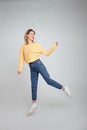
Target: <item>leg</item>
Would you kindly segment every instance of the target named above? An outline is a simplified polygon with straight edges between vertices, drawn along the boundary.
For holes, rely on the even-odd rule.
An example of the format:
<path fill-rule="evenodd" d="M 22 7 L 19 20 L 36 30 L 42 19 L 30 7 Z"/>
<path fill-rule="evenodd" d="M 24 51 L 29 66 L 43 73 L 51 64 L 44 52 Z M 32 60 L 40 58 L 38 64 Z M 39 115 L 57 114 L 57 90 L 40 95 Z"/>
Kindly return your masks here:
<path fill-rule="evenodd" d="M 47 84 L 52 86 L 58 89 L 62 89 L 69 98 L 71 98 L 71 93 L 69 87 L 65 86 L 67 87 L 65 87 L 54 80 L 50 78 L 50 76 L 46 68 L 42 62 L 40 61 L 39 61 L 37 69 L 38 71 L 42 76 L 47 83 Z"/>
<path fill-rule="evenodd" d="M 31 82 L 32 96 L 32 103 L 35 103 L 37 99 L 37 91 L 38 77 L 38 72 L 30 65 L 31 78 Z"/>
<path fill-rule="evenodd" d="M 37 98 L 37 90 L 38 76 L 38 72 L 36 71 L 35 70 L 32 66 L 33 65 L 28 64 L 30 65 L 31 79 L 31 84 L 32 98 L 32 105 L 30 109 L 28 110 L 28 114 L 32 114 L 38 107 L 36 102 Z"/>

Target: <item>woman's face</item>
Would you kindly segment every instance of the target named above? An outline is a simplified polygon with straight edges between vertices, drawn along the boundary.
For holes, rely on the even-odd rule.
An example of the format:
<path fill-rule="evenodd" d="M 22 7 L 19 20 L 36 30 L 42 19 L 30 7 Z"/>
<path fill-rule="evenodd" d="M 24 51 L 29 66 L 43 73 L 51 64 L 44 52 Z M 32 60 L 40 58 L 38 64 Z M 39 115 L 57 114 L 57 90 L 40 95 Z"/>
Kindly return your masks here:
<path fill-rule="evenodd" d="M 34 41 L 35 33 L 32 31 L 31 30 L 27 36 L 29 40 Z"/>

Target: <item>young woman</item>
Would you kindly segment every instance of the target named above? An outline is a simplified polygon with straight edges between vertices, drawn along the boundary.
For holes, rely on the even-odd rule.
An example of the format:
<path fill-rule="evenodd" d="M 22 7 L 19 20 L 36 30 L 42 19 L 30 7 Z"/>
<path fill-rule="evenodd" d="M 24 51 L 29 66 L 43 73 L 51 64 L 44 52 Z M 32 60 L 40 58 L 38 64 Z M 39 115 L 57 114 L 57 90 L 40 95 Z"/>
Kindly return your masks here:
<path fill-rule="evenodd" d="M 29 64 L 31 76 L 31 82 L 32 98 L 32 105 L 28 112 L 28 114 L 30 114 L 35 111 L 36 108 L 38 108 L 37 101 L 37 91 L 38 77 L 39 73 L 41 74 L 44 79 L 47 83 L 47 84 L 56 88 L 59 89 L 63 90 L 65 93 L 69 98 L 71 97 L 71 93 L 69 88 L 66 86 L 64 86 L 52 79 L 51 79 L 49 74 L 46 68 L 40 59 L 40 54 L 43 54 L 47 56 L 51 54 L 56 48 L 58 46 L 58 42 L 56 42 L 52 45 L 50 49 L 46 50 L 44 50 L 40 44 L 35 42 L 34 41 L 35 35 L 35 31 L 31 29 L 28 29 L 25 34 L 24 37 L 25 42 L 22 46 L 21 44 L 20 51 L 19 61 L 18 68 L 18 74 L 22 74 L 21 73 L 23 66 L 23 65 L 25 61 L 28 65 Z"/>

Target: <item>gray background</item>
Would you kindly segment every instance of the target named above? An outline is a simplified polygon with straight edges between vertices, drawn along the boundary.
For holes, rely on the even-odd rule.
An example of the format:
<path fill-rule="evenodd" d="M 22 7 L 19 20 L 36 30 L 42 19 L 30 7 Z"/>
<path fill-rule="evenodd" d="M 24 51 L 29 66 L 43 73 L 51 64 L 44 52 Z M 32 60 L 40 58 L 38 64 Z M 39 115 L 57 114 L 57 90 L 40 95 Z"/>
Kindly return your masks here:
<path fill-rule="evenodd" d="M 41 130 L 57 130 L 55 129 L 62 130 L 87 130 L 87 105 L 86 101 L 87 95 L 86 97 L 87 89 L 87 73 L 86 69 L 87 63 L 86 59 L 87 41 L 86 34 L 87 36 L 87 0 L 46 0 L 42 1 L 40 0 L 22 1 L 20 0 L 16 1 L 6 0 L 8 1 L 2 0 L 4 1 L 0 1 L 0 62 L 1 60 L 0 67 L 0 130 L 36 130 L 34 129 Z M 17 71 L 19 54 L 19 49 L 21 45 L 25 42 L 23 38 L 25 31 L 29 28 L 33 28 L 36 32 L 35 41 L 40 42 L 44 49 L 48 49 L 55 41 L 59 41 L 59 45 L 53 54 L 48 57 L 42 56 L 40 57 L 46 66 L 51 76 L 56 80 L 64 85 L 68 85 L 71 89 L 73 97 L 69 100 L 63 92 L 56 89 L 47 85 L 44 81 L 41 76 L 39 77 L 38 92 L 38 101 L 39 107 L 38 111 L 33 114 L 33 115 L 28 117 L 26 116 L 28 109 L 31 105 L 31 98 L 30 75 L 30 71 L 28 65 L 24 64 L 23 70 L 20 76 L 17 75 Z"/>

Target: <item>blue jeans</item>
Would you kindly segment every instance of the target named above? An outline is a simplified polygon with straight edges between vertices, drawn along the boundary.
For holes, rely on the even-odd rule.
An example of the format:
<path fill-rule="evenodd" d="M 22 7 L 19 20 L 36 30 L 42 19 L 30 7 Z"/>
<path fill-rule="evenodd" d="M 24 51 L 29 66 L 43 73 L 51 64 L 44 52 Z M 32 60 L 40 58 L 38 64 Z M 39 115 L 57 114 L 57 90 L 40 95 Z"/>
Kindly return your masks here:
<path fill-rule="evenodd" d="M 38 78 L 39 72 L 41 74 L 44 79 L 47 83 L 49 85 L 54 87 L 58 89 L 62 89 L 62 85 L 55 81 L 56 80 L 51 79 L 49 74 L 46 68 L 43 63 L 42 63 L 40 59 L 37 60 L 31 63 L 29 63 L 31 75 L 31 84 L 32 96 L 32 100 L 36 100 L 37 98 L 37 92 Z"/>

